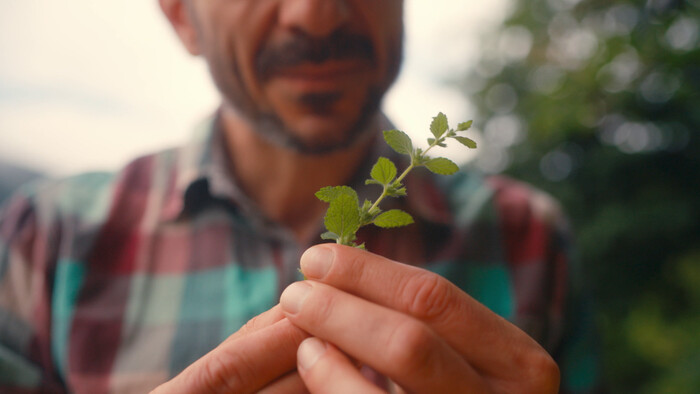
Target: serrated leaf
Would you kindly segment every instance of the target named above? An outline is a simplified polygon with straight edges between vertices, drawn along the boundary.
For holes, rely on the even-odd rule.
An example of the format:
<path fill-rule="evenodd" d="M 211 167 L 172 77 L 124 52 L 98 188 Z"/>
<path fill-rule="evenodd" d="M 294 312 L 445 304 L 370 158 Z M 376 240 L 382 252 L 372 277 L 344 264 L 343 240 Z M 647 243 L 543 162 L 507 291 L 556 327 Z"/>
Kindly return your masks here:
<path fill-rule="evenodd" d="M 384 138 L 388 145 L 394 150 L 398 153 L 403 154 L 412 154 L 413 150 L 412 142 L 409 136 L 405 133 L 401 131 L 397 130 L 389 130 L 383 132 Z"/>
<path fill-rule="evenodd" d="M 360 222 L 359 204 L 356 194 L 354 197 L 347 194 L 340 194 L 332 200 L 324 218 L 324 223 L 328 231 L 338 235 L 337 240 L 347 242 L 355 240 L 355 234 L 359 228 Z"/>
<path fill-rule="evenodd" d="M 370 175 L 373 179 L 383 185 L 387 185 L 393 181 L 397 174 L 397 169 L 394 163 L 390 160 L 384 157 L 380 157 L 372 169 Z"/>
<path fill-rule="evenodd" d="M 407 192 L 405 187 L 389 187 L 386 192 L 388 197 L 403 197 L 407 195 Z"/>
<path fill-rule="evenodd" d="M 329 232 L 324 232 L 320 237 L 324 240 L 337 240 L 339 236 L 336 234 L 332 232 L 328 231 Z"/>
<path fill-rule="evenodd" d="M 448 120 L 446 116 L 441 112 L 436 116 L 434 117 L 432 122 L 430 126 L 430 129 L 435 138 L 439 139 L 448 129 Z"/>
<path fill-rule="evenodd" d="M 466 137 L 457 136 L 455 137 L 451 137 L 458 141 L 465 146 L 472 149 L 476 149 L 477 145 L 475 141 L 471 139 Z"/>
<path fill-rule="evenodd" d="M 459 124 L 457 130 L 460 131 L 465 131 L 471 128 L 473 122 L 471 119 L 470 121 L 464 122 Z"/>
<path fill-rule="evenodd" d="M 327 186 L 329 187 L 324 187 L 315 193 L 315 196 L 320 200 L 329 203 L 336 199 L 339 195 L 347 195 L 353 198 L 358 199 L 357 194 L 353 188 L 346 186 Z"/>
<path fill-rule="evenodd" d="M 449 159 L 440 157 L 428 160 L 424 165 L 432 172 L 441 175 L 450 175 L 456 173 L 459 169 L 457 165 Z"/>
<path fill-rule="evenodd" d="M 407 195 L 406 190 L 406 189 L 402 183 L 398 181 L 394 181 L 393 183 L 386 188 L 386 195 L 390 197 L 402 197 Z"/>
<path fill-rule="evenodd" d="M 379 227 L 384 228 L 392 228 L 405 226 L 410 224 L 414 222 L 414 221 L 411 215 L 401 210 L 397 209 L 393 209 L 385 212 L 380 215 L 375 219 L 374 224 Z"/>
<path fill-rule="evenodd" d="M 419 157 L 414 157 L 414 164 L 416 167 L 421 166 L 423 166 L 428 159 L 429 161 L 430 157 L 428 156 L 417 156 Z"/>
<path fill-rule="evenodd" d="M 365 200 L 360 210 L 360 227 L 368 224 L 372 222 L 374 217 L 382 211 L 378 207 L 372 208 L 373 204 L 370 200 Z"/>

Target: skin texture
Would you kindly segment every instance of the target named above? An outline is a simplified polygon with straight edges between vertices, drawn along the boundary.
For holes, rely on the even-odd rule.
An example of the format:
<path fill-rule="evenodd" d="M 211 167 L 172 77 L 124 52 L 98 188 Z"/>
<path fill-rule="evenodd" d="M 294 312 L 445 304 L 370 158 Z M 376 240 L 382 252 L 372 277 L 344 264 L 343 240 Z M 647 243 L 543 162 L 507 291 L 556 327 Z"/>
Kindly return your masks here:
<path fill-rule="evenodd" d="M 348 387 L 367 385 L 345 353 L 395 381 L 398 392 L 485 392 L 552 393 L 558 392 L 559 374 L 557 365 L 537 343 L 516 327 L 495 314 L 440 276 L 418 268 L 398 263 L 368 252 L 340 245 L 326 244 L 312 247 L 301 257 L 302 270 L 309 280 L 290 285 L 282 295 L 280 304 L 289 321 L 317 338 L 305 340 L 298 352 L 298 369 L 310 392 L 342 392 Z M 318 341 L 325 345 L 314 352 L 309 342 Z"/>
<path fill-rule="evenodd" d="M 295 370 L 295 352 L 297 347 L 308 334 L 293 325 L 285 318 L 279 305 L 254 318 L 210 352 L 198 360 L 173 379 L 153 390 L 152 394 L 205 393 L 249 393 L 254 392 L 277 393 L 303 393 L 308 392 Z"/>
<path fill-rule="evenodd" d="M 347 183 L 370 145 L 369 133 L 377 133 L 376 116 L 378 101 L 395 78 L 400 62 L 403 0 L 159 0 L 162 10 L 188 52 L 206 59 L 221 96 L 220 120 L 231 162 L 230 169 L 245 192 L 257 202 L 264 215 L 291 229 L 303 244 L 315 239 L 325 206 L 312 195 L 322 186 Z M 302 272 L 311 280 L 290 285 L 282 295 L 280 305 L 258 316 L 220 345 L 170 381 L 157 388 L 154 393 L 263 392 L 267 393 L 380 392 L 356 367 L 362 363 L 392 379 L 398 392 L 491 392 L 552 393 L 558 390 L 559 374 L 556 364 L 535 341 L 437 275 L 355 249 L 328 244 L 310 248 L 301 259 Z"/>

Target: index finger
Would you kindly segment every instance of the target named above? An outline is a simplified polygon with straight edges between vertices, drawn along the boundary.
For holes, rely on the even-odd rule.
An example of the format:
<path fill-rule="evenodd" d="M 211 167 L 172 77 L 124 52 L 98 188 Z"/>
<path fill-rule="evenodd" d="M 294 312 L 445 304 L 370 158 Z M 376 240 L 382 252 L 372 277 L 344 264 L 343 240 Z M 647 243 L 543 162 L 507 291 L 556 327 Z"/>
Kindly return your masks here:
<path fill-rule="evenodd" d="M 287 319 L 283 319 L 249 334 L 224 342 L 192 364 L 171 380 L 155 389 L 152 393 L 193 393 L 226 392 L 243 393 L 256 392 L 281 376 L 293 371 L 296 365 L 296 351 L 300 343 L 309 335 L 293 325 Z"/>
<path fill-rule="evenodd" d="M 305 252 L 301 259 L 301 270 L 308 278 L 324 283 L 372 302 L 415 317 L 429 326 L 476 368 L 491 375 L 503 377 L 509 371 L 528 371 L 552 363 L 551 358 L 536 342 L 515 326 L 491 311 L 441 276 L 420 268 L 398 263 L 389 259 L 359 249 L 333 244 L 322 244 L 311 248 Z"/>
<path fill-rule="evenodd" d="M 251 334 L 261 329 L 269 326 L 285 318 L 279 304 L 277 304 L 272 308 L 252 318 L 237 331 L 222 342 L 226 343 L 247 335 Z"/>

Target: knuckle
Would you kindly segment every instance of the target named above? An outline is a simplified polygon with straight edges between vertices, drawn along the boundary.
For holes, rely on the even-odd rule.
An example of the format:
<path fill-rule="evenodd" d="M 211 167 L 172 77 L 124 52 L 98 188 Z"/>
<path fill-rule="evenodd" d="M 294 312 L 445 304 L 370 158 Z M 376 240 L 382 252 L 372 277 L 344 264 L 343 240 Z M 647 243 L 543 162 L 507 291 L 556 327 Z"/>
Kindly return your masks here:
<path fill-rule="evenodd" d="M 424 320 L 430 320 L 443 315 L 449 307 L 454 294 L 451 286 L 448 281 L 438 275 L 425 271 L 418 274 L 408 277 L 403 287 L 403 294 L 405 294 L 408 303 L 407 309 L 410 314 Z"/>
<path fill-rule="evenodd" d="M 207 392 L 239 392 L 246 388 L 246 384 L 250 379 L 252 375 L 252 371 L 244 356 L 237 353 L 228 352 L 224 353 L 221 352 L 210 356 L 192 376 L 196 380 L 195 387 L 201 387 Z"/>
<path fill-rule="evenodd" d="M 221 373 L 222 365 L 216 357 L 207 357 L 209 358 L 200 360 L 199 367 L 191 370 L 188 376 L 190 383 L 185 387 L 190 387 L 194 390 L 200 390 L 210 392 L 216 392 L 218 387 L 220 387 L 225 384 L 222 371 Z"/>
<path fill-rule="evenodd" d="M 259 320 L 260 315 L 256 315 L 247 321 L 238 331 L 239 334 L 244 335 L 248 334 L 257 330 L 257 327 Z"/>
<path fill-rule="evenodd" d="M 432 354 L 434 346 L 434 336 L 430 330 L 422 324 L 412 320 L 408 320 L 396 327 L 395 331 L 389 341 L 387 352 L 388 361 L 392 367 L 400 371 L 411 371 L 421 368 L 429 367 L 432 363 Z"/>

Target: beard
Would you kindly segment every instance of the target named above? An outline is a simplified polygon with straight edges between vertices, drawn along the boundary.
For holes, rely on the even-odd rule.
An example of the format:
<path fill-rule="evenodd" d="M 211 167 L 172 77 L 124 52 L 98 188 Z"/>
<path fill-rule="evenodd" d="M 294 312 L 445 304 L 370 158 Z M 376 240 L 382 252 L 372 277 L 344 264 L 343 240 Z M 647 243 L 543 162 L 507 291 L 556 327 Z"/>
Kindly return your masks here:
<path fill-rule="evenodd" d="M 320 155 L 349 148 L 366 136 L 375 132 L 370 126 L 379 110 L 383 96 L 398 74 L 402 56 L 401 41 L 389 52 L 390 63 L 385 77 L 381 83 L 369 87 L 356 119 L 343 130 L 334 129 L 327 132 L 342 136 L 338 139 L 309 141 L 298 136 L 274 111 L 261 109 L 245 88 L 241 72 L 235 59 L 219 59 L 209 62 L 210 70 L 218 89 L 224 98 L 252 127 L 261 136 L 273 144 L 303 154 Z M 288 68 L 308 63 L 317 64 L 333 60 L 358 60 L 365 61 L 375 67 L 376 61 L 375 49 L 370 40 L 363 36 L 340 30 L 326 37 L 317 38 L 298 33 L 281 44 L 264 46 L 258 53 L 255 60 L 255 76 L 262 82 L 272 78 L 275 74 Z M 322 115 L 328 114 L 332 105 L 341 98 L 339 93 L 313 93 L 298 97 L 298 102 L 305 106 L 310 113 Z"/>
<path fill-rule="evenodd" d="M 271 112 L 261 113 L 255 118 L 251 120 L 257 133 L 270 142 L 276 145 L 302 154 L 313 155 L 322 155 L 349 148 L 356 143 L 364 141 L 365 137 L 376 132 L 371 127 L 372 121 L 379 110 L 383 93 L 371 89 L 355 122 L 344 130 L 328 130 L 331 132 L 340 134 L 342 138 L 331 141 L 309 140 L 298 137 L 294 131 L 288 128 L 279 116 Z M 328 107 L 336 98 L 328 94 L 309 94 L 300 98 L 317 113 L 325 112 L 324 108 Z"/>

